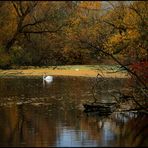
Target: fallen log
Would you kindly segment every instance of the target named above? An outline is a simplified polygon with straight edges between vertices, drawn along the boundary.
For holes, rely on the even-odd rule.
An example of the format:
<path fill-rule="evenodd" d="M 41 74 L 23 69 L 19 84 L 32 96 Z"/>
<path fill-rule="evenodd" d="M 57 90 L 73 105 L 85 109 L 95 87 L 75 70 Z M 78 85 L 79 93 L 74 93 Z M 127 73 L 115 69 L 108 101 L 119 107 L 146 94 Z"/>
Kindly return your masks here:
<path fill-rule="evenodd" d="M 89 112 L 98 112 L 98 114 L 103 115 L 111 114 L 111 113 L 115 111 L 117 104 L 118 103 L 113 103 L 115 102 L 111 103 L 97 103 L 93 104 L 95 103 L 91 104 L 86 104 L 88 103 L 83 104 L 84 108 L 84 112 L 88 113 Z"/>

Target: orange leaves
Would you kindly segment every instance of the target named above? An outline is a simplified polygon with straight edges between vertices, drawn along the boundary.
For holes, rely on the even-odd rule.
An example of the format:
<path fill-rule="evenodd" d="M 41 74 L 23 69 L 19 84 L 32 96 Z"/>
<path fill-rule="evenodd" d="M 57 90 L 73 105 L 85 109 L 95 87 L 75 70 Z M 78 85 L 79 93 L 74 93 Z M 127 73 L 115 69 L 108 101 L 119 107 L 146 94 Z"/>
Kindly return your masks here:
<path fill-rule="evenodd" d="M 77 39 L 77 32 L 74 31 L 73 28 L 68 28 L 65 30 L 66 38 L 67 39 L 70 41 L 73 41 Z"/>
<path fill-rule="evenodd" d="M 72 25 L 79 25 L 81 21 L 79 17 L 75 18 L 72 18 L 68 21 L 70 21 Z"/>
<path fill-rule="evenodd" d="M 135 71 L 136 75 L 137 73 L 139 77 L 140 75 L 140 79 L 141 77 L 147 84 L 148 82 L 148 61 L 145 61 L 141 62 L 133 63 L 130 67 L 134 73 Z"/>
<path fill-rule="evenodd" d="M 130 39 L 135 39 L 140 37 L 140 32 L 139 34 L 138 30 L 129 30 L 127 34 L 127 37 Z"/>
<path fill-rule="evenodd" d="M 122 37 L 119 33 L 114 35 L 110 38 L 110 43 L 113 44 L 115 44 L 121 42 L 123 38 Z"/>
<path fill-rule="evenodd" d="M 99 9 L 101 6 L 100 2 L 96 1 L 82 1 L 79 5 L 80 8 L 91 9 Z"/>

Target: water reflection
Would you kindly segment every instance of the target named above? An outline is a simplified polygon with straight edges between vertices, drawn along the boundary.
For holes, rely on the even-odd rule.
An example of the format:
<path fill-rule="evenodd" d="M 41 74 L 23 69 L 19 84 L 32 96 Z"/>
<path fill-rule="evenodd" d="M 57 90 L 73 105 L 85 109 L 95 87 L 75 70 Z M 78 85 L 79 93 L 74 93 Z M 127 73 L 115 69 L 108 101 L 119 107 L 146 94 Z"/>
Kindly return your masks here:
<path fill-rule="evenodd" d="M 43 80 L 43 86 L 44 88 L 52 84 L 52 81 L 45 80 L 47 81 Z"/>
<path fill-rule="evenodd" d="M 42 79 L 0 79 L 0 100 L 1 104 L 0 109 L 0 146 L 31 146 L 35 147 L 54 146 L 59 147 L 70 146 L 68 147 L 75 146 L 81 147 L 88 146 L 92 147 L 99 146 L 147 146 L 147 135 L 148 131 L 147 126 L 147 116 L 143 115 L 143 116 L 136 113 L 116 113 L 106 117 L 100 117 L 95 115 L 85 114 L 82 111 L 80 106 L 83 102 L 92 98 L 90 90 L 90 86 L 88 81 L 92 81 L 92 79 L 85 78 L 65 77 L 56 77 L 52 83 L 43 85 Z M 108 83 L 108 89 L 115 89 L 114 83 L 116 87 L 121 88 L 125 87 L 124 80 L 110 80 Z M 104 93 L 101 94 L 102 100 L 103 98 L 104 94 Z M 102 87 L 102 92 L 104 91 Z M 105 100 L 107 97 L 105 95 Z"/>

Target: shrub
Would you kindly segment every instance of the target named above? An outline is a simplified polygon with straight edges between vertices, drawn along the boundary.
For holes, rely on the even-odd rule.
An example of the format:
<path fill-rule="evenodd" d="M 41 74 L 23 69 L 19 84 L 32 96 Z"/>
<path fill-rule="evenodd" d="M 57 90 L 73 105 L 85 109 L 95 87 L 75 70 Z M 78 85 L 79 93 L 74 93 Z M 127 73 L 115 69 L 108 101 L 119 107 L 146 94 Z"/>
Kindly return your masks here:
<path fill-rule="evenodd" d="M 130 66 L 131 70 L 137 74 L 143 81 L 143 82 L 148 83 L 148 61 L 141 61 L 143 62 L 138 62 L 134 63 Z"/>

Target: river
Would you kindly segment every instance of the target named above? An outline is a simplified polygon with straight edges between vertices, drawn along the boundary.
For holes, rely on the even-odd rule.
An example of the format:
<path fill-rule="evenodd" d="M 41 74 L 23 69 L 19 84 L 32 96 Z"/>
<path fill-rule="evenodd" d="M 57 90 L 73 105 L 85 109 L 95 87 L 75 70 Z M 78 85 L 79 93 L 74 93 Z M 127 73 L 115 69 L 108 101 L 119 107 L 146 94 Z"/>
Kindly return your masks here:
<path fill-rule="evenodd" d="M 49 83 L 43 82 L 42 78 L 36 77 L 29 78 L 21 77 L 16 78 L 1 78 L 0 81 L 0 146 L 19 147 L 82 147 L 117 146 L 115 147 L 124 146 L 148 146 L 148 119 L 146 115 L 142 115 L 138 113 L 132 113 L 128 112 L 124 113 L 114 113 L 106 117 L 95 115 L 97 114 L 92 115 L 84 113 L 82 104 L 88 101 L 93 101 L 93 97 L 91 90 L 92 85 L 95 81 L 95 78 L 73 77 L 54 77 L 53 82 Z M 109 93 L 117 89 L 127 89 L 127 79 L 107 79 L 105 83 L 99 82 L 100 84 L 96 90 L 96 96 L 100 102 L 111 102 L 113 99 Z"/>

